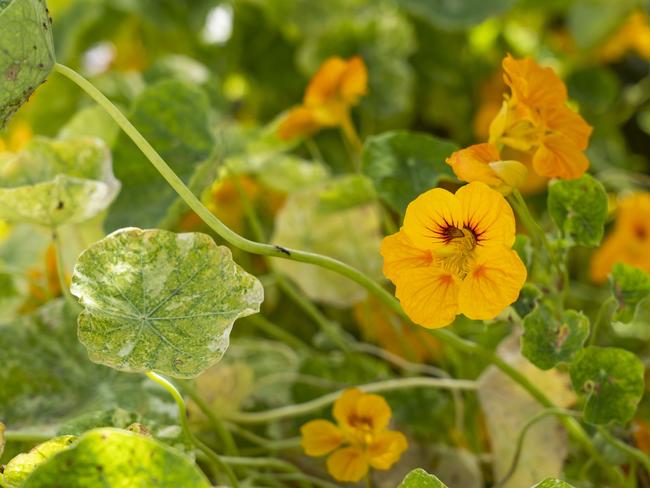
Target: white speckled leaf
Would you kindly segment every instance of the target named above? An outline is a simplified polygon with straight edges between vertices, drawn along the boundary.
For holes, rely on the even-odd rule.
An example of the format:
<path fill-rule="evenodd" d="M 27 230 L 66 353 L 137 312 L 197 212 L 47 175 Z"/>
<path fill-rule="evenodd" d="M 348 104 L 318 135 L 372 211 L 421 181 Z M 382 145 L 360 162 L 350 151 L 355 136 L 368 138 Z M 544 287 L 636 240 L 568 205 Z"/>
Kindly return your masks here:
<path fill-rule="evenodd" d="M 15 222 L 23 222 L 53 227 L 64 224 L 81 222 L 93 217 L 106 208 L 113 200 L 119 191 L 120 185 L 113 175 L 110 152 L 105 144 L 100 139 L 86 138 L 59 140 L 50 140 L 43 138 L 36 138 L 28 144 L 24 150 L 13 156 L 0 159 L 0 219 Z"/>
<path fill-rule="evenodd" d="M 71 291 L 85 308 L 79 316 L 78 338 L 87 349 L 91 360 L 120 370 L 134 372 L 155 371 L 179 378 L 194 378 L 220 359 L 228 346 L 230 329 L 236 319 L 258 312 L 263 299 L 262 284 L 235 263 L 228 248 L 216 245 L 209 235 L 197 233 L 176 234 L 168 231 L 127 228 L 116 231 L 83 252 L 79 258 L 73 273 Z"/>

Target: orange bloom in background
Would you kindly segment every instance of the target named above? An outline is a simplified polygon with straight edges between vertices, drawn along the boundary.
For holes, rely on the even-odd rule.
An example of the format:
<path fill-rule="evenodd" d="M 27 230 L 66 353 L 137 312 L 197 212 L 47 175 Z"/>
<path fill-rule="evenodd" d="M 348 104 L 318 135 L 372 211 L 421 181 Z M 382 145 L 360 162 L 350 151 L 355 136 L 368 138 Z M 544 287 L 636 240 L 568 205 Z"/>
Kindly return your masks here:
<path fill-rule="evenodd" d="M 589 168 L 589 162 L 583 152 L 587 147 L 592 128 L 586 123 L 582 117 L 567 106 L 567 93 L 565 85 L 552 69 L 539 67 L 530 57 L 519 61 L 509 55 L 503 60 L 504 80 L 511 90 L 511 96 L 507 96 L 500 111 L 491 124 L 489 142 L 506 146 L 532 155 L 532 166 L 536 174 L 550 178 L 574 179 L 579 177 Z"/>
<path fill-rule="evenodd" d="M 606 281 L 615 263 L 622 263 L 637 267 L 650 273 L 650 193 L 636 193 L 625 198 L 621 201 L 617 210 L 617 216 L 613 231 L 608 234 L 600 248 L 596 250 L 592 257 L 590 270 L 592 281 L 599 283 Z"/>
<path fill-rule="evenodd" d="M 406 438 L 402 433 L 387 429 L 392 413 L 386 401 L 379 395 L 364 393 L 355 387 L 345 391 L 334 404 L 333 415 L 338 424 L 322 419 L 310 421 L 301 427 L 302 447 L 307 455 L 317 457 L 329 454 L 327 461 L 328 472 L 339 482 L 357 482 L 367 475 L 370 467 L 380 470 L 388 470 L 396 463 L 408 446 Z"/>
<path fill-rule="evenodd" d="M 8 133 L 4 138 L 0 138 L 0 153 L 5 152 L 18 152 L 33 138 L 33 132 L 30 125 L 23 121 L 17 121 L 11 125 Z"/>
<path fill-rule="evenodd" d="M 476 320 L 492 319 L 517 299 L 527 276 L 526 268 L 516 252 L 511 249 L 515 238 L 515 219 L 511 208 L 501 194 L 481 182 L 473 182 L 461 188 L 454 194 L 438 187 L 421 195 L 408 206 L 402 228 L 396 233 L 385 238 L 382 243 L 381 253 L 384 258 L 383 273 L 396 285 L 396 295 L 410 319 L 423 327 L 437 328 L 449 325 L 459 313 Z"/>
<path fill-rule="evenodd" d="M 629 52 L 634 52 L 644 59 L 650 59 L 650 23 L 647 14 L 642 10 L 636 10 L 630 15 L 626 21 L 601 47 L 598 53 L 599 57 L 605 61 L 615 61 L 621 58 Z"/>
<path fill-rule="evenodd" d="M 360 97 L 366 94 L 368 77 L 367 70 L 362 58 L 357 56 L 347 60 L 337 57 L 328 58 L 312 78 L 305 93 L 302 105 L 290 110 L 282 120 L 278 128 L 278 136 L 284 140 L 308 136 L 325 127 L 334 127 L 339 126 L 346 127 L 350 125 L 350 108 L 358 103 Z"/>
<path fill-rule="evenodd" d="M 520 162 L 512 160 L 502 160 L 498 149 L 494 144 L 484 143 L 470 146 L 464 149 L 454 152 L 446 161 L 452 168 L 457 177 L 461 180 L 466 182 L 479 181 L 484 183 L 505 195 L 509 194 L 513 188 L 517 188 L 525 182 L 528 170 L 525 165 Z"/>

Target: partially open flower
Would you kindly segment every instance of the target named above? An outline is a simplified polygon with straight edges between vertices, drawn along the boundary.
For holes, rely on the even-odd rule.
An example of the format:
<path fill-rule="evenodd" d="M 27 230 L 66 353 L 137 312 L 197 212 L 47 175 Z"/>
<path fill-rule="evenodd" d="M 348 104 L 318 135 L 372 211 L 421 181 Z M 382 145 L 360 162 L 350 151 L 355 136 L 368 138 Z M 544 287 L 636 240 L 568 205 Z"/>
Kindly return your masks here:
<path fill-rule="evenodd" d="M 388 470 L 396 463 L 409 444 L 402 433 L 387 429 L 392 413 L 390 407 L 380 395 L 362 393 L 357 387 L 345 391 L 334 405 L 333 415 L 338 424 L 320 419 L 311 421 L 301 427 L 303 449 L 307 455 L 316 457 L 330 454 L 327 461 L 328 472 L 338 481 L 358 482 L 367 474 L 370 467 L 380 470 Z"/>
<path fill-rule="evenodd" d="M 454 152 L 446 161 L 452 168 L 457 177 L 461 180 L 466 182 L 479 181 L 484 183 L 505 195 L 509 194 L 512 190 L 522 185 L 526 179 L 527 169 L 525 165 L 517 161 L 501 159 L 498 148 L 494 145 L 489 143 L 483 143 L 470 146 L 464 149 Z"/>
<path fill-rule="evenodd" d="M 408 205 L 403 226 L 400 231 L 384 239 L 381 250 L 384 261 L 384 275 L 396 285 L 396 295 L 408 316 L 416 323 L 425 327 L 436 328 L 449 325 L 460 312 L 471 319 L 482 320 L 494 318 L 517 298 L 527 276 L 526 268 L 516 252 L 511 249 L 515 238 L 515 222 L 512 210 L 502 195 L 481 182 L 472 182 L 458 190 L 455 195 L 438 187 L 421 195 Z"/>
<path fill-rule="evenodd" d="M 647 13 L 642 10 L 637 10 L 632 13 L 623 24 L 601 47 L 599 51 L 599 56 L 605 61 L 615 61 L 621 58 L 629 52 L 636 52 L 641 58 L 650 59 L 650 24 Z"/>
<path fill-rule="evenodd" d="M 281 139 L 287 140 L 297 137 L 306 137 L 325 127 L 344 126 L 349 123 L 350 108 L 358 103 L 359 98 L 367 93 L 367 69 L 362 59 L 358 56 L 347 60 L 337 57 L 333 57 L 326 60 L 311 80 L 304 95 L 303 104 L 290 110 L 279 124 L 278 135 Z"/>

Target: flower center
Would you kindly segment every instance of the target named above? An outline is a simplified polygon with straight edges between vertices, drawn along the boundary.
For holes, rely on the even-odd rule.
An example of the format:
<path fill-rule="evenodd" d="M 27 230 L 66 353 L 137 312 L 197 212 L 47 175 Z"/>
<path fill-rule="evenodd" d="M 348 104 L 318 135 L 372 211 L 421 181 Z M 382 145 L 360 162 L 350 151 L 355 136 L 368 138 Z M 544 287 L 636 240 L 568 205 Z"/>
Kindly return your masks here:
<path fill-rule="evenodd" d="M 369 446 L 373 441 L 373 423 L 372 419 L 364 416 L 351 415 L 348 419 L 349 425 L 355 430 L 353 437 L 357 443 L 363 446 Z"/>
<path fill-rule="evenodd" d="M 446 238 L 446 244 L 443 248 L 436 249 L 437 264 L 452 274 L 459 279 L 464 279 L 470 271 L 473 258 L 473 252 L 477 244 L 477 236 L 475 232 L 466 226 L 461 228 L 450 226 L 443 231 Z"/>

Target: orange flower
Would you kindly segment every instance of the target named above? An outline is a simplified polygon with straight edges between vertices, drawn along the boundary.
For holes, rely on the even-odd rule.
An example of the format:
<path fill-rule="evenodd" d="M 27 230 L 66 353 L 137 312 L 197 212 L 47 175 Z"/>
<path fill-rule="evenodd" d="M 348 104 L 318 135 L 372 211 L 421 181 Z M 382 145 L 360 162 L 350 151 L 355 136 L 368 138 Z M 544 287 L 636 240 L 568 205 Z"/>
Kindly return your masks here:
<path fill-rule="evenodd" d="M 324 127 L 332 127 L 341 126 L 345 129 L 350 123 L 350 108 L 358 103 L 359 98 L 367 93 L 367 69 L 362 59 L 358 56 L 347 60 L 337 57 L 327 59 L 310 81 L 303 99 L 303 104 L 290 110 L 280 123 L 278 130 L 278 136 L 284 140 L 300 137 L 308 136 Z"/>
<path fill-rule="evenodd" d="M 634 50 L 639 56 L 645 59 L 650 59 L 650 25 L 647 14 L 642 10 L 637 10 L 632 13 L 625 22 L 605 43 L 599 50 L 599 56 L 606 61 L 615 61 L 621 58 L 627 53 Z"/>
<path fill-rule="evenodd" d="M 334 404 L 333 415 L 338 424 L 320 419 L 311 421 L 301 427 L 302 447 L 307 455 L 317 457 L 330 454 L 327 461 L 328 472 L 339 482 L 358 482 L 367 474 L 370 467 L 380 470 L 388 470 L 396 463 L 409 444 L 402 433 L 387 429 L 392 413 L 390 407 L 381 396 L 373 394 L 365 394 L 355 387 L 345 391 Z"/>
<path fill-rule="evenodd" d="M 531 59 L 516 60 L 509 55 L 503 60 L 504 80 L 511 90 L 511 96 L 506 98 L 499 113 L 492 122 L 490 129 L 490 143 L 503 144 L 514 149 L 532 154 L 532 166 L 537 174 L 550 178 L 574 179 L 580 177 L 588 169 L 589 161 L 583 153 L 587 146 L 592 129 L 581 116 L 566 106 L 567 94 L 565 85 L 550 68 L 542 68 Z"/>
<path fill-rule="evenodd" d="M 605 239 L 602 245 L 594 254 L 591 261 L 591 277 L 594 282 L 605 282 L 615 263 L 624 263 L 650 272 L 650 193 L 637 193 L 629 196 L 621 201 L 618 208 L 616 222 L 613 230 Z"/>
<path fill-rule="evenodd" d="M 527 276 L 526 269 L 518 255 L 511 248 L 515 238 L 515 222 L 512 210 L 502 195 L 481 182 L 472 182 L 458 190 L 455 195 L 439 187 L 423 194 L 408 205 L 403 226 L 400 231 L 384 239 L 381 250 L 384 261 L 384 275 L 396 285 L 396 295 L 410 319 L 424 327 L 435 328 L 449 325 L 460 312 L 471 319 L 481 320 L 494 318 L 505 308 L 516 300 Z"/>
<path fill-rule="evenodd" d="M 494 144 L 484 143 L 470 146 L 464 149 L 454 152 L 446 161 L 452 168 L 457 177 L 465 182 L 479 181 L 484 183 L 505 195 L 509 194 L 513 188 L 517 188 L 523 184 L 527 175 L 527 169 L 525 165 L 517 161 L 502 161 L 498 149 Z"/>

